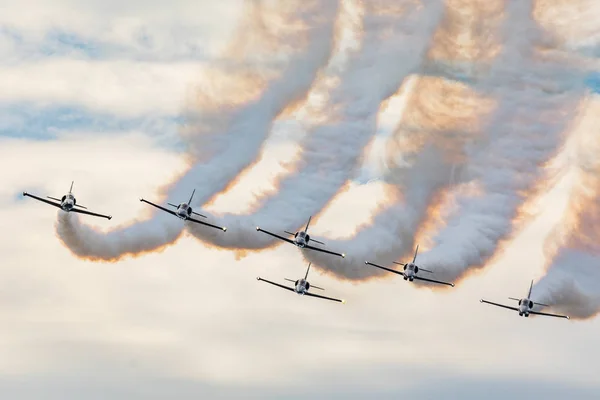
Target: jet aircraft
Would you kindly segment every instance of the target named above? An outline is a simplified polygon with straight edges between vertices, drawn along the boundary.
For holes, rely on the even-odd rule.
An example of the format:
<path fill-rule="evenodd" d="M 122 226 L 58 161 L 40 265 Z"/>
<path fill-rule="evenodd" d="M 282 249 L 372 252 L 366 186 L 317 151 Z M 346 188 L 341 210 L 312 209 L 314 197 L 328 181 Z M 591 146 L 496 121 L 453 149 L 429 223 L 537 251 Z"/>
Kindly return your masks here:
<path fill-rule="evenodd" d="M 454 287 L 454 283 L 450 283 L 431 279 L 421 277 L 416 274 L 420 271 L 429 273 L 433 273 L 432 271 L 428 270 L 418 267 L 415 263 L 418 251 L 419 246 L 417 246 L 412 263 L 401 264 L 403 263 L 394 262 L 394 264 L 401 265 L 403 266 L 403 271 L 399 271 L 381 266 L 370 262 L 365 260 L 365 264 L 369 265 L 391 272 L 398 274 L 402 276 L 404 280 L 412 281 L 415 279 L 435 283 L 447 285 Z"/>
<path fill-rule="evenodd" d="M 306 273 L 304 278 L 295 280 L 291 279 L 285 278 L 286 281 L 294 282 L 294 288 L 283 285 L 258 277 L 256 279 L 260 281 L 263 281 L 268 283 L 296 293 L 300 295 L 303 295 L 325 299 L 343 303 L 345 303 L 345 300 L 328 297 L 315 294 L 308 292 L 310 288 L 325 290 L 323 288 L 312 285 L 307 281 L 307 277 L 312 263 L 309 263 Z"/>
<path fill-rule="evenodd" d="M 73 180 L 70 189 L 68 193 L 59 198 L 47 196 L 48 199 L 55 200 L 56 202 L 47 200 L 23 191 L 23 196 L 27 196 L 33 198 L 37 200 L 61 209 L 66 212 L 72 212 L 90 215 L 105 218 L 109 220 L 113 217 L 109 215 L 105 215 L 87 211 L 87 207 L 77 204 L 76 199 L 72 192 L 74 182 Z"/>
<path fill-rule="evenodd" d="M 183 220 L 187 220 L 225 231 L 228 229 L 226 227 L 222 227 L 205 222 L 200 221 L 196 219 L 192 218 L 192 214 L 200 217 L 207 218 L 206 216 L 198 213 L 194 212 L 191 206 L 189 205 L 191 202 L 195 193 L 195 189 L 194 189 L 188 202 L 181 203 L 177 205 L 170 203 L 166 203 L 177 210 L 173 211 L 148 201 L 140 197 L 140 202 L 144 202 L 164 211 L 173 215 Z"/>
<path fill-rule="evenodd" d="M 500 304 L 481 299 L 480 302 L 485 303 L 504 308 L 516 311 L 518 310 L 519 316 L 529 317 L 529 313 L 530 314 L 555 317 L 569 319 L 571 318 L 569 316 L 563 315 L 544 313 L 537 311 L 532 310 L 535 304 L 542 307 L 547 307 L 548 305 L 536 302 L 530 300 L 531 296 L 533 281 L 532 279 L 530 286 L 529 292 L 527 297 L 519 299 L 515 298 L 509 297 L 510 300 L 518 301 L 518 307 L 513 307 Z"/>
<path fill-rule="evenodd" d="M 262 229 L 260 227 L 256 227 L 256 231 L 262 232 L 292 244 L 300 248 L 304 248 L 326 253 L 343 257 L 344 258 L 346 254 L 333 252 L 328 250 L 316 247 L 309 245 L 310 241 L 324 245 L 324 243 L 311 238 L 307 233 L 308 228 L 312 217 L 309 217 L 309 219 L 304 230 L 294 233 L 287 231 L 284 232 L 288 234 L 294 236 L 294 240 L 289 239 L 284 237 Z"/>

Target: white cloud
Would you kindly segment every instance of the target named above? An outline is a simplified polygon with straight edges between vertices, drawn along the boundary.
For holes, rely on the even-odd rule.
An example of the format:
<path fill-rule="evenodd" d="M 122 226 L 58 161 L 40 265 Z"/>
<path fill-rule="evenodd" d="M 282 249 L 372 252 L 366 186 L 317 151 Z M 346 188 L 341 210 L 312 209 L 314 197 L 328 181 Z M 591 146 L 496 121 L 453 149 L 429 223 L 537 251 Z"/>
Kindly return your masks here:
<path fill-rule="evenodd" d="M 202 69 L 200 64 L 191 62 L 185 63 L 150 63 L 126 61 L 99 61 L 93 62 L 82 60 L 62 59 L 45 61 L 13 67 L 0 67 L 0 102 L 7 104 L 20 102 L 43 106 L 69 105 L 86 107 L 91 111 L 112 113 L 118 116 L 127 117 L 149 114 L 175 115 L 182 111 L 187 95 L 191 94 L 194 87 L 202 78 Z"/>
<path fill-rule="evenodd" d="M 14 1 L 8 0 L 3 2 L 3 11 L 0 16 L 0 28 L 3 27 L 9 38 L 16 38 L 19 44 L 30 50 L 29 54 L 21 54 L 31 58 L 36 47 L 47 41 L 49 35 L 61 32 L 78 36 L 81 41 L 93 44 L 106 44 L 119 47 L 126 47 L 129 51 L 121 56 L 130 57 L 135 54 L 142 55 L 152 55 L 159 58 L 188 55 L 192 55 L 197 52 L 212 54 L 220 48 L 243 10 L 242 0 L 230 0 L 218 2 L 204 0 L 196 1 L 185 0 L 163 1 L 145 1 L 137 0 L 126 2 L 112 0 L 106 1 L 83 1 L 63 0 L 48 2 L 36 0 Z M 3 54 L 3 61 L 6 62 L 11 53 Z"/>
<path fill-rule="evenodd" d="M 306 266 L 296 248 L 286 245 L 236 261 L 230 252 L 211 250 L 189 237 L 162 252 L 113 264 L 83 262 L 72 257 L 54 236 L 55 209 L 30 199 L 13 203 L 14 194 L 30 187 L 49 195 L 60 194 L 74 178 L 78 198 L 92 209 L 113 211 L 113 221 L 88 219 L 100 228 L 124 222 L 147 211 L 137 199 L 142 195 L 149 195 L 183 169 L 182 159 L 158 149 L 139 133 L 111 139 L 79 135 L 53 142 L 7 140 L 0 142 L 0 169 L 20 172 L 0 175 L 0 219 L 10 234 L 3 239 L 0 290 L 1 349 L 0 372 L 8 380 L 14 373 L 29 380 L 41 375 L 55 383 L 53 391 L 65 390 L 61 384 L 66 378 L 84 380 L 91 375 L 106 387 L 126 388 L 140 378 L 162 381 L 176 390 L 179 380 L 217 385 L 283 388 L 313 385 L 316 397 L 320 386 L 332 387 L 331 370 L 345 387 L 371 386 L 375 389 L 401 392 L 446 377 L 463 376 L 512 379 L 526 374 L 532 380 L 552 379 L 564 384 L 596 383 L 593 366 L 600 350 L 577 346 L 593 339 L 600 328 L 597 322 L 573 323 L 541 318 L 524 320 L 511 313 L 487 308 L 476 301 L 483 295 L 518 295 L 522 278 L 521 251 L 518 247 L 484 274 L 462 282 L 454 289 L 442 292 L 420 290 L 399 279 L 387 277 L 360 284 L 338 282 L 314 269 L 308 278 L 331 295 L 348 299 L 346 305 L 300 297 L 254 280 L 259 275 L 276 281 L 303 275 Z M 327 222 L 334 223 L 371 202 L 350 192 L 350 201 Z M 579 364 L 578 375 L 565 374 L 565 366 Z M 435 376 L 406 372 L 436 369 Z M 531 237 L 523 239 L 524 247 L 531 246 Z"/>
<path fill-rule="evenodd" d="M 0 20 L 0 102 L 7 104 L 23 102 L 40 106 L 83 106 L 94 112 L 112 113 L 122 117 L 138 116 L 142 114 L 178 114 L 185 100 L 186 91 L 203 77 L 202 66 L 215 57 L 228 42 L 243 10 L 243 0 L 230 0 L 223 2 L 176 0 L 172 2 L 148 1 L 81 1 L 60 0 L 52 3 L 36 0 L 3 2 Z"/>

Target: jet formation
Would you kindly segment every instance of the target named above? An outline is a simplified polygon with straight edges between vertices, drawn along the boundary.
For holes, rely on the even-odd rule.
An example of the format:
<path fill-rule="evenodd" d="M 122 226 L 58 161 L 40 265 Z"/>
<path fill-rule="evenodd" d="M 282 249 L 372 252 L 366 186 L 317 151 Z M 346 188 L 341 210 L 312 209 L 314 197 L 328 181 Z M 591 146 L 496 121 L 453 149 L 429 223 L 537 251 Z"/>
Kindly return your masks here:
<path fill-rule="evenodd" d="M 402 276 L 405 281 L 412 282 L 416 279 L 422 281 L 454 287 L 454 283 L 424 277 L 417 273 L 422 272 L 433 275 L 434 271 L 423 268 L 416 264 L 419 247 L 417 244 L 412 261 L 408 263 L 392 262 L 403 267 L 402 271 L 383 266 L 366 260 L 364 264 Z M 207 216 L 194 211 L 191 205 L 195 192 L 194 188 L 188 201 L 177 204 L 167 202 L 170 209 L 141 198 L 139 200 L 176 217 L 184 221 L 188 221 L 226 232 L 227 228 L 205 222 L 194 217 L 207 218 Z M 256 226 L 256 230 L 291 244 L 301 249 L 310 250 L 345 258 L 345 254 L 336 252 L 309 244 L 314 243 L 326 246 L 323 242 L 314 239 L 307 233 L 311 221 L 312 215 L 303 230 L 295 232 L 283 231 L 288 235 L 293 236 L 293 240 Z M 87 207 L 78 204 L 72 191 L 74 182 L 72 182 L 68 193 L 59 198 L 48 196 L 44 198 L 23 191 L 23 195 L 53 206 L 65 212 L 71 212 L 109 219 L 113 216 L 87 211 Z M 324 291 L 323 288 L 310 284 L 308 280 L 308 276 L 311 266 L 310 262 L 303 278 L 297 279 L 284 278 L 285 281 L 293 282 L 293 287 L 277 283 L 260 277 L 256 279 L 300 295 L 332 301 L 344 304 L 346 300 L 321 295 L 310 292 L 310 288 Z M 515 311 L 521 316 L 527 317 L 531 314 L 569 319 L 567 315 L 545 313 L 533 308 L 538 307 L 549 307 L 548 305 L 531 300 L 531 294 L 533 286 L 532 280 L 527 297 L 518 299 L 510 297 L 508 298 L 518 302 L 518 307 L 509 306 L 481 299 L 480 302 Z"/>

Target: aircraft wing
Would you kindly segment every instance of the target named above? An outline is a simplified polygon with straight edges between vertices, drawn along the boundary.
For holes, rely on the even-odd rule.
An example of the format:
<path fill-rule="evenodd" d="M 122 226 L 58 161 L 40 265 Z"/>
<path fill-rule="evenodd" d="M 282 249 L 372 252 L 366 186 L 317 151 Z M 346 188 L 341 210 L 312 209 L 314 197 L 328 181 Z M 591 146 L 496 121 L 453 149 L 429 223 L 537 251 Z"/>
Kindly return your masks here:
<path fill-rule="evenodd" d="M 296 291 L 292 288 L 267 280 L 260 277 L 257 277 L 257 280 L 266 282 L 268 283 L 279 287 L 290 291 L 294 292 Z"/>
<path fill-rule="evenodd" d="M 519 311 L 519 309 L 515 307 L 512 307 L 496 303 L 487 301 L 482 299 L 481 298 L 480 302 L 489 304 L 504 308 L 516 311 Z"/>
<path fill-rule="evenodd" d="M 414 276 L 414 279 L 435 283 L 447 285 L 454 287 L 454 283 L 450 283 L 441 281 L 433 280 L 434 279 L 423 278 L 418 276 Z"/>
<path fill-rule="evenodd" d="M 326 253 L 339 256 L 343 258 L 345 258 L 345 254 L 338 253 L 323 249 L 308 245 L 305 245 L 304 249 L 309 249 Z"/>
<path fill-rule="evenodd" d="M 226 229 L 228 228 L 222 227 L 205 222 L 201 221 L 188 217 L 187 220 L 197 223 L 201 224 L 214 228 L 224 231 L 228 230 Z"/>
<path fill-rule="evenodd" d="M 28 196 L 32 198 L 45 203 L 56 207 L 62 209 L 61 205 L 60 203 L 56 203 L 39 197 L 34 195 L 32 195 L 26 192 L 23 192 L 23 196 Z"/>
<path fill-rule="evenodd" d="M 148 201 L 142 198 L 141 197 L 140 201 L 151 205 L 166 212 L 171 214 L 175 216 L 177 216 L 177 214 L 175 212 L 163 207 Z"/>
<path fill-rule="evenodd" d="M 74 208 L 69 211 L 71 212 L 80 213 L 89 215 L 94 216 L 105 218 L 109 220 L 113 217 L 109 215 L 105 215 L 92 212 Z"/>
<path fill-rule="evenodd" d="M 267 231 L 257 227 L 256 230 L 260 232 L 262 232 L 277 238 L 292 244 L 296 245 L 295 242 L 289 239 L 278 235 Z"/>
<path fill-rule="evenodd" d="M 304 295 L 318 298 L 325 299 L 338 302 L 345 303 L 345 300 L 337 299 L 325 296 L 315 294 L 307 292 L 305 292 Z"/>
<path fill-rule="evenodd" d="M 404 274 L 403 272 L 388 268 L 382 266 L 366 261 L 365 260 L 365 264 L 366 264 L 382 269 L 390 272 L 395 273 L 399 275 L 404 276 Z"/>
<path fill-rule="evenodd" d="M 548 316 L 561 318 L 570 319 L 570 317 L 565 315 L 552 314 L 548 313 L 537 312 L 533 311 L 529 311 L 530 314 L 532 314 L 544 316 Z"/>

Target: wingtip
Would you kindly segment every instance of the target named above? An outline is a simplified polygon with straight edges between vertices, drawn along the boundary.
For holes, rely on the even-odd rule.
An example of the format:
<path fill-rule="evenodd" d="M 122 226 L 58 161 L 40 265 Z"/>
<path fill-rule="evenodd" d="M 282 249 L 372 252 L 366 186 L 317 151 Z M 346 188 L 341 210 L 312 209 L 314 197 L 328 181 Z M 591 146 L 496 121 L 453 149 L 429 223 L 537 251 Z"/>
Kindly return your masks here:
<path fill-rule="evenodd" d="M 25 196 L 27 195 L 27 192 L 22 192 L 22 195 Z"/>
<path fill-rule="evenodd" d="M 223 227 L 222 229 L 225 233 L 227 231 L 227 227 Z"/>
<path fill-rule="evenodd" d="M 449 284 L 452 286 L 450 287 L 455 287 L 455 284 L 453 283 Z"/>
<path fill-rule="evenodd" d="M 112 216 L 108 216 L 108 220 L 111 220 L 112 218 Z"/>
<path fill-rule="evenodd" d="M 368 265 L 368 261 L 363 262 Z"/>
<path fill-rule="evenodd" d="M 346 304 L 346 300 L 344 299 L 342 299 L 341 302 L 342 304 Z"/>
<path fill-rule="evenodd" d="M 480 303 L 483 303 L 483 299 L 480 299 Z"/>
<path fill-rule="evenodd" d="M 343 253 L 341 254 L 342 258 L 345 258 L 346 254 L 345 256 L 345 253 Z"/>
<path fill-rule="evenodd" d="M 261 229 L 257 226 L 256 229 L 258 231 Z"/>
<path fill-rule="evenodd" d="M 570 320 L 570 317 L 568 316 L 565 317 L 567 318 L 565 319 Z"/>
<path fill-rule="evenodd" d="M 262 279 L 260 277 L 256 277 L 257 281 L 258 280 Z"/>
<path fill-rule="evenodd" d="M 143 200 L 143 198 L 139 198 L 139 201 L 142 202 Z"/>

